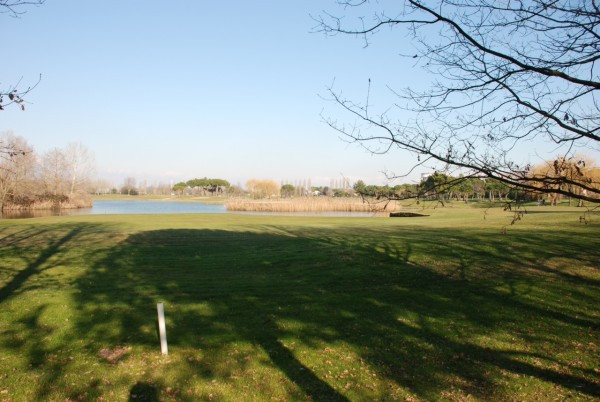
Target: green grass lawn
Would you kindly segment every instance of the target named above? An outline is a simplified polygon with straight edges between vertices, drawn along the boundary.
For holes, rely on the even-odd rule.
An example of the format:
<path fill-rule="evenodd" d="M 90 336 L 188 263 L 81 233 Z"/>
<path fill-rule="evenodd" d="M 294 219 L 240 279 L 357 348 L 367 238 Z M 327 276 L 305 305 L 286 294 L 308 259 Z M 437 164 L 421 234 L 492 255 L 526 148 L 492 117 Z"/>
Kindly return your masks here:
<path fill-rule="evenodd" d="M 310 400 L 457 400 L 472 399 L 537 400 L 592 399 L 600 397 L 600 216 L 582 225 L 578 209 L 533 207 L 524 219 L 501 234 L 511 215 L 499 209 L 439 208 L 427 210 L 430 216 L 417 218 L 317 218 L 235 215 L 170 215 L 72 216 L 0 221 L 0 400 Z M 156 319 L 156 302 L 165 302 L 170 355 L 160 355 Z"/>

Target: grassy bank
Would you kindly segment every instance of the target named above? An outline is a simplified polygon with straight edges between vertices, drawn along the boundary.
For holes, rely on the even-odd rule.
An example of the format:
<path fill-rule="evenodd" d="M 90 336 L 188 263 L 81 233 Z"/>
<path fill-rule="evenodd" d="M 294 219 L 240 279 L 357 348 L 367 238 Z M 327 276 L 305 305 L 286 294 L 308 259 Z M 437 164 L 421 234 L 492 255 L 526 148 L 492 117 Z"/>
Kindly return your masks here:
<path fill-rule="evenodd" d="M 301 197 L 303 198 L 279 199 L 256 199 L 234 198 L 230 199 L 225 203 L 227 210 L 232 211 L 259 212 L 274 212 L 278 213 L 295 212 L 309 212 L 313 213 L 326 212 L 392 212 L 401 208 L 400 203 L 395 201 L 386 202 L 372 201 L 368 202 L 359 197 L 352 198 L 346 197 L 342 198 L 322 197 Z"/>
<path fill-rule="evenodd" d="M 524 220 L 500 234 L 511 215 L 503 211 L 459 208 L 434 209 L 424 218 L 323 218 L 229 215 L 97 216 L 0 221 L 0 400 L 118 400 L 152 398 L 183 400 L 338 400 L 493 399 L 516 400 L 593 399 L 599 397 L 600 245 L 598 218 L 585 226 L 578 221 L 578 209 L 532 208 Z M 165 302 L 170 355 L 161 357 L 156 332 L 156 302 Z"/>

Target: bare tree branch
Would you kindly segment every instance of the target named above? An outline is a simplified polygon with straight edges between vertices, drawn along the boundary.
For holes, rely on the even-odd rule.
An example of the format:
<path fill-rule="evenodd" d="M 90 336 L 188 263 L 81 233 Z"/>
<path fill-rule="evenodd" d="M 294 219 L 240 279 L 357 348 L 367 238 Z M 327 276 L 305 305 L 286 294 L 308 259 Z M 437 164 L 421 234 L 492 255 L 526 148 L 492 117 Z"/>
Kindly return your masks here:
<path fill-rule="evenodd" d="M 18 17 L 26 12 L 23 8 L 30 6 L 38 6 L 43 4 L 46 0 L 0 0 L 0 13 L 7 13 L 14 17 Z"/>
<path fill-rule="evenodd" d="M 345 10 L 364 12 L 354 23 L 330 13 L 317 18 L 317 31 L 330 35 L 341 34 L 363 36 L 366 44 L 384 27 L 401 28 L 412 37 L 421 67 L 434 75 L 435 80 L 427 91 L 415 91 L 409 88 L 392 91 L 399 99 L 394 108 L 375 114 L 373 108 L 344 99 L 337 90 L 329 87 L 329 99 L 360 124 L 341 124 L 336 120 L 325 118 L 326 122 L 348 139 L 358 143 L 375 153 L 386 153 L 398 148 L 409 151 L 419 158 L 424 157 L 446 168 L 453 165 L 466 176 L 488 177 L 525 190 L 548 194 L 559 194 L 600 204 L 600 170 L 589 166 L 583 167 L 584 159 L 575 155 L 582 150 L 597 152 L 600 148 L 600 108 L 596 99 L 600 84 L 600 74 L 597 63 L 600 58 L 600 12 L 595 2 L 580 0 L 534 0 L 527 2 L 500 2 L 492 0 L 404 0 L 393 10 L 374 11 L 378 4 L 367 1 L 339 1 Z M 556 154 L 545 156 L 558 167 L 541 174 L 528 164 L 520 164 L 513 160 L 514 152 L 529 146 L 535 140 L 556 144 Z M 365 23 L 367 13 L 374 15 L 370 24 Z M 369 97 L 373 86 L 369 80 Z"/>

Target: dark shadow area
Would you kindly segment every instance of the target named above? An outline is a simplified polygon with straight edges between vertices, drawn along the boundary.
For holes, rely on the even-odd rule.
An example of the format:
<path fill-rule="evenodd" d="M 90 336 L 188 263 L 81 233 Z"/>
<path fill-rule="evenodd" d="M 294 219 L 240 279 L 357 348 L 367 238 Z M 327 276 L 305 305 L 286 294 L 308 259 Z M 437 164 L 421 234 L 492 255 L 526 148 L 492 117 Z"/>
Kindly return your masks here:
<path fill-rule="evenodd" d="M 319 400 L 347 400 L 339 384 L 323 377 L 322 361 L 310 368 L 283 340 L 291 337 L 309 346 L 340 343 L 350 345 L 377 374 L 425 399 L 436 399 L 453 384 L 467 394 L 486 399 L 503 397 L 502 373 L 527 376 L 588 397 L 600 396 L 597 373 L 572 366 L 547 351 L 549 342 L 555 350 L 561 348 L 561 338 L 572 339 L 579 334 L 597 331 L 598 321 L 586 313 L 598 300 L 598 280 L 576 273 L 565 273 L 551 264 L 567 252 L 597 267 L 599 248 L 583 251 L 579 241 L 550 233 L 542 235 L 517 234 L 509 241 L 499 236 L 455 231 L 449 239 L 448 231 L 416 229 L 389 233 L 383 241 L 378 231 L 310 230 L 269 227 L 272 234 L 193 229 L 148 231 L 131 235 L 93 265 L 79 281 L 77 330 L 91 339 L 103 339 L 108 345 L 142 345 L 159 350 L 154 330 L 157 301 L 164 301 L 168 320 L 174 324 L 168 328 L 169 349 L 194 348 L 216 355 L 234 342 L 250 342 L 264 350 L 273 365 L 301 390 L 304 397 Z M 516 351 L 482 343 L 477 339 L 502 335 L 526 338 L 528 350 Z M 211 365 L 191 364 L 185 376 L 193 373 L 208 379 L 218 376 Z M 422 259 L 428 249 L 454 269 L 438 268 Z M 208 315 L 187 306 L 205 304 L 212 313 Z"/>
<path fill-rule="evenodd" d="M 137 382 L 131 389 L 129 395 L 128 401 L 133 402 L 159 402 L 159 393 L 157 387 L 154 385 L 142 382 Z"/>
<path fill-rule="evenodd" d="M 394 218 L 403 217 L 426 217 L 430 215 L 411 212 L 392 212 L 391 214 L 390 212 L 390 217 Z"/>

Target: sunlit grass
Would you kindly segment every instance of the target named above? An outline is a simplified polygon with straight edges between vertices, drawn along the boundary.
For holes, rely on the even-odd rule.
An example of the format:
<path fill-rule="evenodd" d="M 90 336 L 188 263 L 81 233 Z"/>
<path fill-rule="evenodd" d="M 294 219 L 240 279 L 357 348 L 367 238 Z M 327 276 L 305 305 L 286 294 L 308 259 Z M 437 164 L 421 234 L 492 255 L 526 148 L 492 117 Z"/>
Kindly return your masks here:
<path fill-rule="evenodd" d="M 593 399 L 599 396 L 598 348 L 600 239 L 598 217 L 586 225 L 579 223 L 580 209 L 533 207 L 523 220 L 510 227 L 510 212 L 453 207 L 427 209 L 428 218 L 320 218 L 234 215 L 164 215 L 78 216 L 0 222 L 0 400 L 131 399 L 273 399 L 358 400 L 391 399 Z M 156 302 L 165 302 L 170 355 L 161 357 L 156 330 Z"/>

